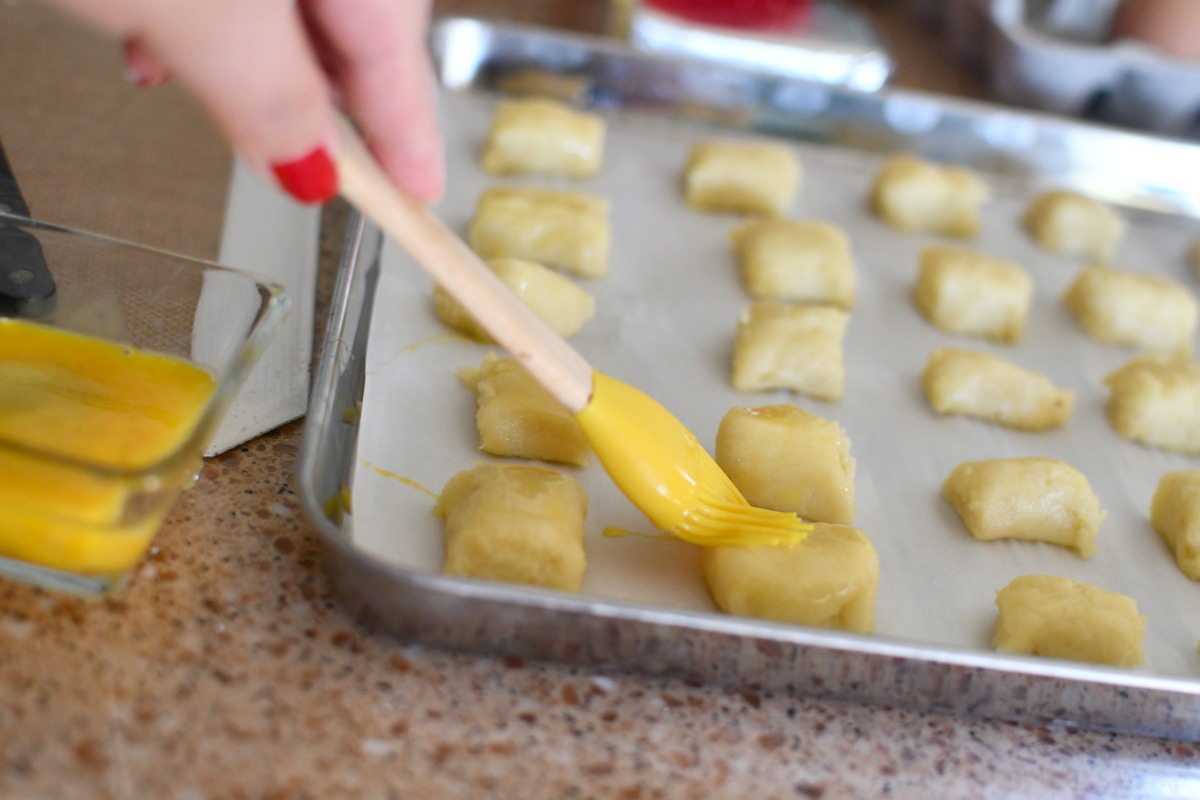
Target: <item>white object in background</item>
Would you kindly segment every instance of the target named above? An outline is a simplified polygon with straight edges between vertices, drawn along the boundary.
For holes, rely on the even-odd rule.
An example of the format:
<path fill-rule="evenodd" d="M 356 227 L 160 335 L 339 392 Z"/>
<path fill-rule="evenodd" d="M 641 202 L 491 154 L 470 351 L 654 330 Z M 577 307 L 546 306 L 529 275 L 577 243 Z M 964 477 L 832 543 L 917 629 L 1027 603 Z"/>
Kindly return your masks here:
<path fill-rule="evenodd" d="M 1054 35 L 1092 43 L 1103 43 L 1108 39 L 1118 0 L 1041 0 L 1030 3 L 1028 18 L 1032 25 Z"/>
<path fill-rule="evenodd" d="M 1129 66 L 1115 85 L 1109 107 L 1110 117 L 1120 124 L 1135 125 L 1153 131 L 1180 136 L 1196 136 L 1196 126 L 1200 125 L 1200 69 L 1195 62 L 1165 57 L 1138 43 L 1130 42 L 1125 44 Z"/>
<path fill-rule="evenodd" d="M 284 285 L 292 301 L 291 311 L 249 375 L 206 452 L 206 456 L 216 455 L 304 414 L 307 407 L 312 349 L 316 272 L 319 250 L 320 207 L 299 205 L 260 177 L 242 161 L 234 162 L 218 263 L 247 270 Z M 205 286 L 202 307 L 221 302 L 220 283 Z M 231 308 L 228 324 L 239 324 L 236 309 Z"/>
<path fill-rule="evenodd" d="M 960 64 L 984 72 L 994 96 L 1001 101 L 1158 133 L 1193 138 L 1200 137 L 1200 70 L 1195 61 L 1169 57 L 1139 42 L 1111 38 L 1117 0 L 906 0 L 910 14 L 943 35 L 947 52 Z"/>
<path fill-rule="evenodd" d="M 996 34 L 991 42 L 989 72 L 991 86 L 1001 101 L 1041 108 L 1067 115 L 1082 115 L 1094 100 L 1118 81 L 1123 67 L 1121 59 L 1111 46 L 1099 46 L 1057 37 L 1031 29 L 1027 21 L 1027 6 L 1025 0 L 992 0 L 991 18 Z"/>

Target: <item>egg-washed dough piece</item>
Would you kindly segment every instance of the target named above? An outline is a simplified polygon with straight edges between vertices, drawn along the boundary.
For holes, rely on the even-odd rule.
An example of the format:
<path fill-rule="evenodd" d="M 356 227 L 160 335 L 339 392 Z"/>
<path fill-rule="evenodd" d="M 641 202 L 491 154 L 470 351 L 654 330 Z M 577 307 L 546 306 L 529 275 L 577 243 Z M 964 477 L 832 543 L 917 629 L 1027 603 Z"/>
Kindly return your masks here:
<path fill-rule="evenodd" d="M 480 197 L 468 233 L 468 244 L 482 259 L 522 258 L 565 271 L 584 278 L 599 279 L 608 274 L 611 243 L 608 200 L 602 197 L 578 192 L 526 187 L 497 187 L 486 190 Z"/>
<path fill-rule="evenodd" d="M 524 584 L 567 591 L 579 591 L 587 562 L 583 541 L 588 499 L 584 490 L 574 478 L 552 469 L 531 465 L 480 463 L 470 470 L 460 471 L 448 481 L 433 510 L 444 519 L 445 551 L 443 574 Z"/>
<path fill-rule="evenodd" d="M 539 264 L 521 259 L 507 258 L 488 261 L 487 265 L 513 293 L 558 334 L 568 338 L 575 335 L 594 315 L 595 303 L 593 295 L 564 276 Z M 455 330 L 481 342 L 493 342 L 492 338 L 461 305 L 439 286 L 435 286 L 433 292 L 434 310 L 439 319 Z"/>
<path fill-rule="evenodd" d="M 496 106 L 483 150 L 481 162 L 484 170 L 495 175 L 535 175 L 586 178 L 594 176 L 601 169 L 606 125 L 601 117 L 593 113 L 577 110 L 559 102 L 543 98 L 501 100 Z"/>
<path fill-rule="evenodd" d="M 956 414 L 973 417 L 1020 430 L 1037 431 L 1059 427 L 1066 423 L 1072 412 L 1075 400 L 1074 391 L 1058 389 L 1047 377 L 987 353 L 953 348 L 940 348 L 933 351 L 921 375 L 922 386 L 930 406 L 940 414 Z"/>
<path fill-rule="evenodd" d="M 756 299 L 772 299 L 788 301 L 829 304 L 848 309 L 854 304 L 856 289 L 856 275 L 849 240 L 845 233 L 835 225 L 819 221 L 776 219 L 751 220 L 736 228 L 731 235 L 740 268 L 742 280 L 749 294 Z"/>
<path fill-rule="evenodd" d="M 870 190 L 868 201 L 872 211 L 891 227 L 905 232 L 938 235 L 957 238 L 973 238 L 979 233 L 980 208 L 990 195 L 987 186 L 974 172 L 962 167 L 940 165 L 906 154 L 890 157 L 880 169 Z"/>
<path fill-rule="evenodd" d="M 919 260 L 918 276 L 913 291 L 914 304 L 926 319 L 937 328 L 948 333 L 982 337 L 1000 343 L 1016 342 L 1020 339 L 1029 313 L 1033 292 L 1033 283 L 1027 272 L 1017 264 L 962 248 L 948 247 L 930 247 L 922 250 Z"/>
<path fill-rule="evenodd" d="M 743 310 L 739 320 L 733 359 L 732 384 L 735 390 L 746 392 L 784 388 L 821 400 L 831 402 L 840 399 L 844 391 L 845 378 L 843 341 L 849 318 L 847 312 L 833 307 L 788 305 L 774 301 L 762 301 Z"/>
<path fill-rule="evenodd" d="M 460 380 L 477 395 L 476 421 L 481 450 L 495 456 L 534 459 L 583 466 L 589 462 L 591 448 L 578 421 L 514 359 L 498 357 L 489 353 L 479 368 L 464 368 L 459 371 Z"/>
<path fill-rule="evenodd" d="M 1200 581 L 1200 470 L 1180 470 L 1161 476 L 1151 503 L 1150 514 L 1151 523 L 1165 544 L 1170 549 L 1181 572 L 1192 580 Z"/>
<path fill-rule="evenodd" d="M 706 211 L 775 216 L 784 215 L 793 204 L 800 187 L 801 169 L 797 155 L 789 148 L 776 143 L 721 140 L 711 140 L 695 144 L 689 154 L 684 177 L 685 200 L 691 207 Z"/>
<path fill-rule="evenodd" d="M 585 100 L 590 87 L 589 79 L 582 75 L 565 74 L 533 67 L 518 69 L 497 76 L 494 85 L 497 91 L 507 94 L 528 97 L 540 97 L 559 101 L 573 105 L 580 104 Z"/>
<path fill-rule="evenodd" d="M 1152 447 L 1200 456 L 1200 365 L 1186 360 L 1152 356 L 1138 356 L 1105 378 L 1104 382 L 1110 391 L 1105 412 L 1117 435 Z"/>
<path fill-rule="evenodd" d="M 1085 267 L 1063 296 L 1064 306 L 1072 313 L 1087 336 L 1100 343 L 1124 345 L 1152 352 L 1182 355 L 1191 355 L 1199 313 L 1196 299 L 1183 285 L 1163 276 L 1130 272 L 1104 267 Z"/>
<path fill-rule="evenodd" d="M 752 408 L 736 407 L 727 412 L 719 424 L 714 455 L 718 464 L 752 505 L 762 508 L 794 512 L 804 519 L 821 522 L 851 524 L 856 515 L 854 482 L 855 462 L 850 453 L 850 441 L 840 425 L 793 405 L 781 404 Z"/>
<path fill-rule="evenodd" d="M 970 534 L 979 541 L 1010 539 L 1045 542 L 1075 550 L 1081 558 L 1089 558 L 1095 553 L 1097 533 L 1106 515 L 1085 476 L 1073 467 L 1052 458 L 1027 457 L 964 462 L 956 466 L 943 484 L 943 496 L 955 509 Z"/>
<path fill-rule="evenodd" d="M 1130 597 L 1062 577 L 1047 575 L 1022 575 L 996 593 L 997 616 L 992 634 L 992 647 L 999 652 L 1075 660 L 1124 667 L 1138 666 L 1144 662 L 1144 634 L 1146 617 L 1139 614 L 1136 602 Z"/>
<path fill-rule="evenodd" d="M 1023 223 L 1035 242 L 1045 250 L 1063 256 L 1080 258 L 1101 264 L 1110 264 L 1126 229 L 1126 222 L 1113 208 L 1092 198 L 1070 191 L 1048 191 L 1034 198 L 1024 214 Z"/>
<path fill-rule="evenodd" d="M 873 632 L 879 569 L 878 556 L 868 537 L 858 529 L 842 525 L 818 523 L 800 543 L 779 547 L 740 547 L 732 546 L 703 548 L 701 554 L 702 571 L 711 596 L 719 609 L 730 614 L 796 624 L 864 633 Z"/>

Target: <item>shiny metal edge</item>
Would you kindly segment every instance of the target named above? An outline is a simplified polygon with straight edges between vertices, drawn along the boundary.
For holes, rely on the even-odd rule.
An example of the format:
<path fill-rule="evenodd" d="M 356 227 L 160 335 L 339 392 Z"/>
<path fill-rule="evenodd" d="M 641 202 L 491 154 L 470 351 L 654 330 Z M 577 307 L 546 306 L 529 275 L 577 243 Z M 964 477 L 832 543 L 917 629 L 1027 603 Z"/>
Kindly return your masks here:
<path fill-rule="evenodd" d="M 628 36 L 631 46 L 637 51 L 711 60 L 725 65 L 752 69 L 777 75 L 863 91 L 876 91 L 886 84 L 895 66 L 875 31 L 857 9 L 840 4 L 822 2 L 812 5 L 808 28 L 794 34 L 732 30 L 692 22 L 639 3 L 632 14 Z"/>
<path fill-rule="evenodd" d="M 996 186 L 1050 185 L 1082 190 L 1101 199 L 1134 208 L 1200 217 L 1200 190 L 1190 176 L 1200 174 L 1200 147 L 1195 143 L 1124 130 L 1044 113 L 902 89 L 860 92 L 704 61 L 635 51 L 614 40 L 459 18 L 444 19 L 430 34 L 441 85 L 451 90 L 490 90 L 506 74 L 532 68 L 578 77 L 586 85 L 585 104 L 601 109 L 614 109 L 672 120 L 878 153 L 905 151 L 968 166 L 985 173 Z"/>
<path fill-rule="evenodd" d="M 379 560 L 358 549 L 348 535 L 324 513 L 325 502 L 350 480 L 358 428 L 343 415 L 361 397 L 367 332 L 382 240 L 380 232 L 356 216 L 345 248 L 301 450 L 299 474 L 300 494 L 320 534 L 324 567 L 343 606 L 369 626 L 410 641 L 466 652 L 503 655 L 676 677 L 692 682 L 749 687 L 835 700 L 900 706 L 926 711 L 1034 722 L 1059 722 L 1097 729 L 1200 741 L 1200 684 L 1098 667 L 927 646 L 887 638 L 801 628 L 753 620 L 600 601 L 532 589 L 418 573 Z"/>
<path fill-rule="evenodd" d="M 382 241 L 381 233 L 355 214 L 344 248 L 302 443 L 298 479 L 304 505 L 319 532 L 324 567 L 343 606 L 369 626 L 415 642 L 466 652 L 507 655 L 680 678 L 691 682 L 741 686 L 835 700 L 906 707 L 924 711 L 1032 722 L 1059 722 L 1088 728 L 1188 740 L 1200 740 L 1200 683 L 1101 667 L 918 644 L 888 638 L 809 629 L 720 615 L 641 607 L 519 587 L 414 572 L 367 555 L 325 514 L 325 504 L 350 481 L 358 434 L 355 417 L 344 413 L 362 399 L 366 345 Z M 532 53 L 548 42 L 551 53 L 587 56 L 583 40 L 535 30 L 500 27 L 471 20 L 451 20 L 434 30 L 443 59 L 463 62 L 458 35 L 484 50 L 469 54 L 480 77 L 489 63 L 487 47 L 499 44 Z M 1145 138 L 1095 129 L 1087 135 L 1140 141 Z M 597 42 L 595 47 L 634 62 L 641 58 Z M 1107 185 L 1137 197 L 1133 190 L 1110 177 Z M 1085 128 L 1065 121 L 1047 120 L 1045 125 Z"/>

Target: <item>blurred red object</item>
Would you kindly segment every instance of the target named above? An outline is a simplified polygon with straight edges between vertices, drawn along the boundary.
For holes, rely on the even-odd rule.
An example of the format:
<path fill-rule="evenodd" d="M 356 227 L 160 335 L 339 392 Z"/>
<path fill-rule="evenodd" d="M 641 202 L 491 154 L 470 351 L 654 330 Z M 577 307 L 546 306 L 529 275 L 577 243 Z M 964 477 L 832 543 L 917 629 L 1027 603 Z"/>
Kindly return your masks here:
<path fill-rule="evenodd" d="M 644 0 L 647 6 L 691 22 L 714 26 L 760 31 L 792 33 L 807 27 L 811 14 L 813 0 Z"/>

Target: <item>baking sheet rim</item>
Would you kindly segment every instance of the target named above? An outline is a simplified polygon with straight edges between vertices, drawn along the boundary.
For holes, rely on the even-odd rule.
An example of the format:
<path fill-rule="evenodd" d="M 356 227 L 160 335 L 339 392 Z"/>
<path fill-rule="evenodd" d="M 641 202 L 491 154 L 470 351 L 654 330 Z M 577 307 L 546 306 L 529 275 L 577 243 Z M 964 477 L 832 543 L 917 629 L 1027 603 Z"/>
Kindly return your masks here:
<path fill-rule="evenodd" d="M 926 663 L 1077 682 L 1113 688 L 1124 688 L 1192 697 L 1200 695 L 1200 681 L 1134 672 L 1093 665 L 982 652 L 975 648 L 957 648 L 951 645 L 922 646 L 909 640 L 892 640 L 884 635 L 861 636 L 716 615 L 710 612 L 653 608 L 610 600 L 581 600 L 552 593 L 421 573 L 373 557 L 356 547 L 325 518 L 316 497 L 306 491 L 305 504 L 321 532 L 324 542 L 341 558 L 365 568 L 382 570 L 401 588 L 438 591 L 455 599 L 495 601 L 513 606 L 607 617 L 637 623 L 664 625 L 702 633 L 721 634 L 879 658 L 910 659 Z M 348 267 L 364 268 L 358 261 L 363 237 L 374 230 L 358 221 L 348 239 L 332 313 L 344 326 L 347 301 L 342 293 L 352 289 Z M 330 343 L 336 343 L 339 349 L 347 343 L 339 336 L 328 340 L 319 379 L 314 385 L 313 411 L 332 410 L 328 402 L 323 407 L 315 403 L 317 392 L 328 392 L 327 376 L 333 376 L 336 365 L 328 356 Z M 316 447 L 305 447 L 301 458 L 311 468 Z M 1187 720 L 1189 730 L 1196 723 Z"/>

